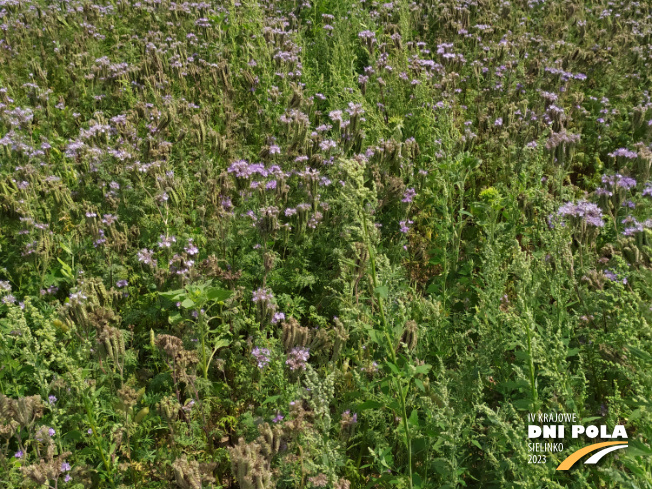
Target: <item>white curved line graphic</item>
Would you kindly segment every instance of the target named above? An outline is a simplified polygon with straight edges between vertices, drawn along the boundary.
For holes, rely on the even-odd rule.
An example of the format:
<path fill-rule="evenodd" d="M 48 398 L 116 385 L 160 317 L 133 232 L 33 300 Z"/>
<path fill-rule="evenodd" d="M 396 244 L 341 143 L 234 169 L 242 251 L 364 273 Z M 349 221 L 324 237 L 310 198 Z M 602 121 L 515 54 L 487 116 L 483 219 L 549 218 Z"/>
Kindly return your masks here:
<path fill-rule="evenodd" d="M 616 446 L 611 446 L 603 449 L 599 451 L 590 457 L 584 464 L 595 464 L 599 461 L 606 455 L 611 452 L 616 450 L 629 447 L 627 445 L 614 445 Z"/>

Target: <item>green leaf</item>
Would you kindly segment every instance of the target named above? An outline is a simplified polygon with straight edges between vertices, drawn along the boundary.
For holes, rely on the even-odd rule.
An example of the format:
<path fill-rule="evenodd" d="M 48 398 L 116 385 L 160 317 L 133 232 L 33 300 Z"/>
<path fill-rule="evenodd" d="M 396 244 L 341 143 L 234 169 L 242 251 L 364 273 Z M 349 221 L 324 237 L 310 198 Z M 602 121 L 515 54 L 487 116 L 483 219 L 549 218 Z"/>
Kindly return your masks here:
<path fill-rule="evenodd" d="M 83 439 L 83 436 L 80 430 L 72 430 L 64 435 L 62 438 L 63 440 L 71 442 L 77 442 Z"/>
<path fill-rule="evenodd" d="M 583 424 L 587 424 L 597 420 L 602 419 L 602 417 L 600 416 L 593 416 L 595 417 L 590 417 L 581 419 L 581 423 Z"/>
<path fill-rule="evenodd" d="M 387 299 L 388 298 L 389 290 L 387 286 L 379 286 L 374 289 L 374 294 L 378 297 L 383 299 Z"/>
<path fill-rule="evenodd" d="M 433 466 L 436 472 L 440 475 L 445 476 L 449 475 L 449 466 L 447 462 L 443 459 L 439 458 L 440 459 L 435 459 L 433 462 Z"/>
<path fill-rule="evenodd" d="M 569 349 L 566 356 L 569 357 L 576 356 L 580 351 L 580 349 L 578 348 L 573 348 Z"/>
<path fill-rule="evenodd" d="M 417 409 L 413 409 L 409 417 L 408 422 L 410 425 L 414 427 L 418 427 L 419 425 L 418 413 Z"/>
<path fill-rule="evenodd" d="M 177 313 L 171 314 L 168 318 L 168 320 L 169 324 L 173 325 L 178 323 L 179 322 L 183 319 L 180 313 L 176 312 Z"/>
<path fill-rule="evenodd" d="M 646 445 L 637 440 L 632 439 L 628 442 L 629 447 L 627 451 L 630 454 L 637 456 L 652 456 L 652 449 Z"/>
<path fill-rule="evenodd" d="M 483 450 L 482 447 L 478 441 L 474 439 L 475 440 L 471 440 L 471 443 L 478 448 L 478 449 Z"/>
<path fill-rule="evenodd" d="M 160 296 L 172 301 L 175 301 L 179 299 L 181 295 L 185 295 L 185 290 L 181 289 L 176 289 L 178 290 L 174 290 L 165 292 L 159 292 Z"/>
<path fill-rule="evenodd" d="M 215 342 L 213 346 L 214 350 L 217 350 L 224 347 L 228 346 L 231 342 L 230 340 L 224 338 L 220 338 L 215 341 Z"/>
<path fill-rule="evenodd" d="M 206 295 L 209 300 L 214 300 L 219 302 L 228 299 L 232 295 L 232 291 L 228 290 L 221 289 L 217 287 L 212 287 L 207 290 Z"/>
<path fill-rule="evenodd" d="M 369 400 L 364 402 L 357 407 L 357 411 L 362 411 L 370 409 L 378 409 L 383 407 L 383 404 L 377 401 Z"/>
<path fill-rule="evenodd" d="M 195 306 L 195 302 L 191 299 L 190 298 L 186 298 L 186 299 L 182 301 L 181 306 L 185 308 L 190 308 Z"/>
<path fill-rule="evenodd" d="M 279 395 L 274 395 L 276 396 L 271 396 L 266 399 L 261 405 L 266 405 L 266 404 L 275 402 L 282 397 Z"/>
<path fill-rule="evenodd" d="M 393 363 L 388 361 L 386 364 L 389 368 L 394 374 L 400 374 L 400 371 L 398 367 Z"/>
<path fill-rule="evenodd" d="M 414 472 L 412 476 L 413 488 L 416 489 L 421 489 L 423 486 L 423 481 L 419 475 L 420 474 L 415 473 Z"/>
<path fill-rule="evenodd" d="M 423 374 L 427 374 L 431 368 L 431 365 L 427 364 L 423 364 L 425 365 L 420 365 L 415 368 L 416 373 Z"/>
<path fill-rule="evenodd" d="M 527 399 L 519 399 L 521 400 L 517 400 L 512 403 L 515 408 L 522 411 L 526 411 L 530 409 L 531 405 L 531 401 Z"/>

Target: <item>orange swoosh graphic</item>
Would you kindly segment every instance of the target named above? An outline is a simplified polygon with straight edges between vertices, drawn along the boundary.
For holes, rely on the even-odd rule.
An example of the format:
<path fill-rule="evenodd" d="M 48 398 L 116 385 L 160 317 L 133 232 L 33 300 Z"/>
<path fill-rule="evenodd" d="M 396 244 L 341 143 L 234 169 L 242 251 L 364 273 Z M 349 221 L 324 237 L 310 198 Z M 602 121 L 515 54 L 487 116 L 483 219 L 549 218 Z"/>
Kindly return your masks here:
<path fill-rule="evenodd" d="M 616 441 L 612 442 L 605 442 L 593 444 L 578 450 L 569 456 L 558 466 L 556 470 L 567 470 L 571 468 L 580 458 L 589 453 L 604 447 L 615 445 L 622 445 L 628 443 L 625 441 Z"/>

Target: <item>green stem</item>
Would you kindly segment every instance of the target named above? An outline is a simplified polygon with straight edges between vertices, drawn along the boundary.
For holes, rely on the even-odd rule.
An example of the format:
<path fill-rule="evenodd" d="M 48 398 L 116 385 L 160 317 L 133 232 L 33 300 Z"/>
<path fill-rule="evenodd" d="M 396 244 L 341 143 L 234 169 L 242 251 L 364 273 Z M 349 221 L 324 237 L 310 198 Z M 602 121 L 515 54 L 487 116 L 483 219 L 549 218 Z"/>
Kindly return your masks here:
<path fill-rule="evenodd" d="M 89 400 L 84 396 L 84 404 L 87 415 L 88 420 L 91 427 L 96 447 L 99 452 L 104 466 L 107 472 L 111 477 L 110 483 L 113 488 L 115 485 L 111 474 L 112 472 L 111 468 L 103 450 L 97 433 L 97 429 L 92 415 L 92 411 Z"/>
<path fill-rule="evenodd" d="M 531 390 L 533 403 L 536 403 L 538 399 L 537 391 L 535 385 L 535 372 L 534 368 L 532 347 L 531 338 L 530 324 L 526 323 L 527 338 L 527 342 L 529 361 L 529 369 L 531 386 Z"/>
<path fill-rule="evenodd" d="M 405 432 L 408 451 L 408 466 L 409 488 L 412 489 L 413 485 L 412 478 L 412 458 L 411 439 L 406 408 L 406 398 L 408 386 L 403 390 L 399 379 L 396 379 L 396 390 L 398 391 L 403 424 Z M 387 342 L 389 354 L 393 364 L 396 364 L 396 354 L 393 343 L 389 334 L 389 330 L 384 310 L 383 301 L 382 297 L 378 296 L 377 300 L 383 328 L 384 335 Z M 368 230 L 367 226 L 366 215 L 363 214 L 363 222 L 366 241 L 370 259 L 370 263 L 372 271 L 372 278 L 374 289 L 377 288 L 377 276 L 375 264 L 375 255 L 373 247 L 369 241 Z"/>

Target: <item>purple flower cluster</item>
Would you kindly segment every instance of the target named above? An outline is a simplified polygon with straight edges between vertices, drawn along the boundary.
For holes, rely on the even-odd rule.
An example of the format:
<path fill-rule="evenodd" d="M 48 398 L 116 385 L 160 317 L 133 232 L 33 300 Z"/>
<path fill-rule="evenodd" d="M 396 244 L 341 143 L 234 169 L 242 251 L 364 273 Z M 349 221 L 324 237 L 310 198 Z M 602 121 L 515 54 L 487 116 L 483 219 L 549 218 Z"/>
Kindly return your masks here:
<path fill-rule="evenodd" d="M 401 233 L 407 234 L 409 231 L 409 225 L 413 224 L 413 221 L 411 220 L 404 220 L 399 222 L 400 226 L 400 229 Z"/>
<path fill-rule="evenodd" d="M 558 215 L 564 217 L 575 217 L 583 220 L 586 224 L 597 227 L 604 227 L 604 222 L 602 219 L 602 211 L 596 204 L 588 202 L 584 200 L 581 200 L 576 203 L 568 202 L 560 207 L 558 211 Z"/>
<path fill-rule="evenodd" d="M 638 156 L 637 152 L 630 150 L 626 148 L 619 148 L 613 152 L 608 155 L 615 158 L 620 157 L 628 159 L 636 159 Z"/>
<path fill-rule="evenodd" d="M 310 356 L 309 348 L 295 347 L 288 353 L 288 357 L 286 363 L 292 371 L 299 369 L 305 370 L 307 362 Z"/>
<path fill-rule="evenodd" d="M 272 292 L 268 289 L 263 288 L 259 288 L 253 292 L 252 301 L 256 303 L 261 302 L 270 302 L 273 300 L 273 296 Z"/>
<path fill-rule="evenodd" d="M 401 201 L 405 203 L 410 203 L 414 200 L 413 199 L 417 194 L 415 189 L 413 188 L 408 188 L 405 192 Z"/>
<path fill-rule="evenodd" d="M 633 178 L 619 174 L 613 175 L 602 175 L 602 182 L 606 188 L 621 188 L 627 190 L 629 190 L 637 186 L 637 181 Z"/>
<path fill-rule="evenodd" d="M 258 369 L 262 369 L 266 367 L 270 360 L 270 352 L 268 348 L 263 348 L 255 347 L 252 351 L 252 355 L 255 359 L 257 363 Z"/>
<path fill-rule="evenodd" d="M 615 282 L 620 282 L 625 285 L 628 283 L 627 278 L 622 278 L 621 280 L 617 273 L 611 270 L 606 270 L 605 269 L 604 274 L 610 281 Z"/>
<path fill-rule="evenodd" d="M 157 265 L 157 260 L 153 258 L 153 256 L 154 252 L 146 248 L 144 248 L 137 253 L 137 255 L 139 262 L 145 263 L 145 264 L 156 267 Z"/>

